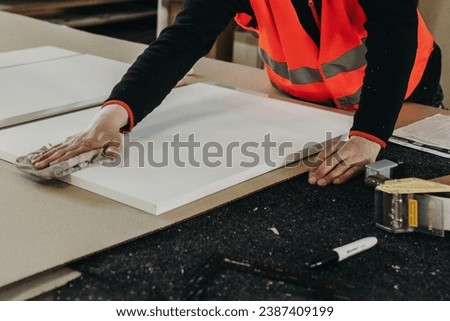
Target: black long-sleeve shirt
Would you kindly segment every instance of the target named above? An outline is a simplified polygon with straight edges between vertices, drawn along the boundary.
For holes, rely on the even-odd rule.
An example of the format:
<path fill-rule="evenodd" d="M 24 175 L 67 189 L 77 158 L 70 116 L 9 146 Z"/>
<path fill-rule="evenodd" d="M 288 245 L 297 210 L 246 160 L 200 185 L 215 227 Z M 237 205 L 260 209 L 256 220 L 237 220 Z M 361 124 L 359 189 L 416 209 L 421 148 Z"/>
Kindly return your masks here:
<path fill-rule="evenodd" d="M 187 0 L 184 9 L 178 16 L 174 24 L 163 31 L 158 39 L 151 44 L 130 68 L 119 83 L 115 86 L 108 100 L 119 100 L 125 102 L 133 112 L 135 123 L 138 122 L 159 105 L 180 79 L 185 75 L 198 59 L 208 53 L 217 37 L 237 13 L 243 12 L 253 15 L 249 0 Z M 404 100 L 410 74 L 414 63 L 417 47 L 417 31 L 418 27 L 417 8 L 417 0 L 358 0 L 367 17 L 365 27 L 368 34 L 366 42 L 367 50 L 366 58 L 367 64 L 359 106 L 355 114 L 352 130 L 369 134 L 386 142 L 392 133 L 395 123 Z M 307 6 L 309 0 L 292 0 L 303 26 L 319 46 L 319 33 L 310 10 Z"/>

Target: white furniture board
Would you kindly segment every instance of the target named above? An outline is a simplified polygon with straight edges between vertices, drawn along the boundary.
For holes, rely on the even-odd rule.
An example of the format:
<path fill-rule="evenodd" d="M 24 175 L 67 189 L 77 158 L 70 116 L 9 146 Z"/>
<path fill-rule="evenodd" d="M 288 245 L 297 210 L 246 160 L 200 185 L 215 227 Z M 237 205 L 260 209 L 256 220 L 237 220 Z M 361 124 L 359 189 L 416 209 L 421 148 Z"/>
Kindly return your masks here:
<path fill-rule="evenodd" d="M 86 169 L 67 177 L 64 181 L 74 185 L 110 198 L 152 214 L 158 215 L 272 170 L 285 164 L 287 156 L 347 133 L 351 125 L 351 117 L 330 111 L 326 111 L 268 98 L 235 90 L 207 84 L 197 84 L 175 89 L 157 109 L 137 125 L 130 137 L 130 142 L 141 142 L 142 151 L 135 147 L 129 148 L 128 158 L 124 152 L 122 164 L 113 168 L 102 166 Z M 64 138 L 83 129 L 94 115 L 95 110 L 85 110 L 0 130 L 0 157 L 11 162 L 16 158 L 49 143 L 58 143 Z M 186 148 L 181 149 L 179 159 L 185 162 L 185 167 L 176 166 L 173 155 L 173 149 L 169 148 L 168 166 L 157 168 L 148 164 L 149 142 L 153 142 L 153 160 L 159 161 L 163 158 L 161 145 L 173 142 L 175 134 L 179 134 L 181 141 L 187 141 L 189 135 L 193 134 L 200 145 L 191 156 L 200 166 L 191 166 L 187 161 L 189 156 Z M 209 142 L 221 145 L 224 152 L 222 157 L 212 158 L 208 160 L 223 162 L 219 167 L 207 167 L 202 160 L 202 147 Z M 270 160 L 275 166 L 265 162 L 265 154 L 268 149 L 261 146 L 266 136 L 269 132 L 276 147 L 270 149 Z M 228 149 L 232 142 L 240 146 L 250 143 L 257 146 L 247 149 L 252 155 L 245 154 L 236 149 Z M 278 154 L 278 147 L 285 142 L 292 142 L 292 147 L 286 149 L 283 156 Z M 260 161 L 249 168 L 240 166 L 241 162 L 252 162 L 257 155 Z M 143 160 L 143 167 L 139 166 L 139 153 Z M 230 154 L 233 162 L 226 164 Z"/>
<path fill-rule="evenodd" d="M 109 95 L 113 87 L 120 79 L 130 65 L 108 59 L 90 55 L 71 55 L 49 59 L 44 59 L 46 54 L 54 58 L 55 52 L 51 50 L 41 50 L 40 61 L 19 64 L 8 67 L 0 68 L 0 94 L 2 98 L 0 102 L 0 127 L 8 126 L 50 116 L 101 104 Z M 27 56 L 20 61 L 25 61 Z"/>
<path fill-rule="evenodd" d="M 0 68 L 10 67 L 20 65 L 39 62 L 77 55 L 80 55 L 80 53 L 64 49 L 51 46 L 43 46 L 41 47 L 37 47 L 26 49 L 17 50 L 5 52 L 0 53 Z"/>

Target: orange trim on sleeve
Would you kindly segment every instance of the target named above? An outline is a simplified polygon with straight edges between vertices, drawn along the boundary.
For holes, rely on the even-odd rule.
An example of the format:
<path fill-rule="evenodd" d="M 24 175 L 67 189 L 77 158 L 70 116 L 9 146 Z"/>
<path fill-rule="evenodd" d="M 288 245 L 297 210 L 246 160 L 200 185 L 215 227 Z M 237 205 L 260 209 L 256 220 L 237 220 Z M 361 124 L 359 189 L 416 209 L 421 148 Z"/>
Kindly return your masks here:
<path fill-rule="evenodd" d="M 129 120 L 128 125 L 127 125 L 120 129 L 121 133 L 127 133 L 131 131 L 134 127 L 135 123 L 134 120 L 134 116 L 133 112 L 129 106 L 129 105 L 122 101 L 118 100 L 110 100 L 105 102 L 102 106 L 102 108 L 106 107 L 110 105 L 115 104 L 120 106 L 124 108 L 127 112 Z"/>
<path fill-rule="evenodd" d="M 350 131 L 349 136 L 349 137 L 356 136 L 362 137 L 374 142 L 378 143 L 383 149 L 387 146 L 386 142 L 375 136 L 364 132 L 353 130 L 355 131 Z"/>

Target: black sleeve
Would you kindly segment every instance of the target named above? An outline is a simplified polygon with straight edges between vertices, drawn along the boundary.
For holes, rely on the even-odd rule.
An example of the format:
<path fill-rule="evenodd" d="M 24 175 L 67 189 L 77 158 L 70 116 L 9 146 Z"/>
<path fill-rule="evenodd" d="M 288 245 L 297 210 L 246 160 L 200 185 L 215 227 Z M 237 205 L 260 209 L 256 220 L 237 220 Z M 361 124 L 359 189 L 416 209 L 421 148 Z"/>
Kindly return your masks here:
<path fill-rule="evenodd" d="M 352 131 L 360 131 L 374 136 L 386 142 L 392 134 L 398 115 L 404 101 L 409 79 L 415 60 L 417 48 L 417 31 L 418 27 L 417 0 L 358 0 L 367 17 L 367 21 L 365 25 L 368 35 L 366 43 L 368 51 L 366 55 L 367 65 L 364 79 L 359 107 L 355 114 Z"/>
<path fill-rule="evenodd" d="M 183 11 L 178 15 L 174 24 L 164 29 L 156 41 L 151 44 L 129 69 L 120 82 L 114 87 L 110 96 L 107 100 L 119 100 L 125 102 L 133 113 L 136 124 L 161 103 L 180 79 L 187 73 L 197 60 L 209 52 L 217 37 L 225 28 L 236 13 L 248 10 L 249 6 L 249 0 L 187 0 Z"/>

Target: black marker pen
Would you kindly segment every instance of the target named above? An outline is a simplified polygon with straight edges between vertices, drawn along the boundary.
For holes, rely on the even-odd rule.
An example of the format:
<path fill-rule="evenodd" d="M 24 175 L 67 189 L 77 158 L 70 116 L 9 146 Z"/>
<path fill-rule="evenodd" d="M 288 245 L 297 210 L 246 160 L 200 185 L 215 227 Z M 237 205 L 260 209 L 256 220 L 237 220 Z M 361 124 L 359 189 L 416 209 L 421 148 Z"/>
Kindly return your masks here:
<path fill-rule="evenodd" d="M 370 248 L 377 244 L 377 239 L 374 237 L 368 237 L 361 239 L 334 249 L 323 254 L 315 258 L 309 265 L 311 268 L 315 268 L 329 264 L 335 262 L 339 262 L 347 258 Z"/>

